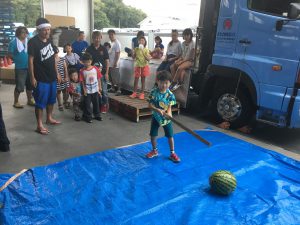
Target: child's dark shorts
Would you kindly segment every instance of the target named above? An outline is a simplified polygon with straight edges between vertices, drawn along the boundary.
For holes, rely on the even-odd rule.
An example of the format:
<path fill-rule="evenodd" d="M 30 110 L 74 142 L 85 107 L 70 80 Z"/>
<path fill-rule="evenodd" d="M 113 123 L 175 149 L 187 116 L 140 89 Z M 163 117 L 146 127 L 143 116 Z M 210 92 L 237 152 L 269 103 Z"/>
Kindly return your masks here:
<path fill-rule="evenodd" d="M 160 125 L 155 118 L 152 118 L 151 124 L 150 135 L 151 137 L 155 137 L 158 136 L 158 132 Z M 165 137 L 169 138 L 173 137 L 173 129 L 172 122 L 169 122 L 167 125 L 163 126 L 164 131 L 165 133 Z"/>

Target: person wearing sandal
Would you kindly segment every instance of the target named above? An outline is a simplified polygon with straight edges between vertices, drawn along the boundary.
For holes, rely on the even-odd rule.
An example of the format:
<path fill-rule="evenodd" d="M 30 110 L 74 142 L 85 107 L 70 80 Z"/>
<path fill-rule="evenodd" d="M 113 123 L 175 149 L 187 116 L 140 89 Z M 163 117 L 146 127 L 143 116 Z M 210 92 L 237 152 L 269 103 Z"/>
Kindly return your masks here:
<path fill-rule="evenodd" d="M 34 37 L 28 42 L 29 64 L 29 69 L 31 80 L 32 85 L 34 89 L 33 95 L 36 103 L 35 106 L 35 112 L 37 123 L 37 127 L 36 132 L 40 134 L 45 135 L 49 134 L 49 130 L 45 127 L 42 121 L 43 115 L 43 111 L 46 107 L 47 117 L 46 124 L 56 125 L 62 123 L 54 119 L 52 115 L 53 111 L 53 106 L 56 101 L 56 82 L 61 83 L 61 77 L 56 68 L 55 53 L 55 47 L 50 39 L 51 26 L 48 20 L 44 18 L 39 18 L 36 22 L 36 26 L 38 34 Z"/>
<path fill-rule="evenodd" d="M 28 38 L 27 40 L 28 32 L 28 31 L 26 27 L 21 26 L 17 28 L 15 36 L 16 36 L 9 44 L 8 53 L 9 51 L 9 57 L 13 59 L 15 64 L 15 80 L 16 86 L 14 92 L 14 102 L 13 106 L 19 109 L 25 107 L 19 103 L 19 97 L 22 92 L 24 92 L 24 88 L 26 85 L 26 89 L 27 99 L 28 99 L 27 103 L 30 107 L 35 105 L 35 103 L 32 97 L 32 90 L 33 90 L 32 86 L 30 82 L 30 77 L 28 71 L 28 59 L 27 46 Z"/>

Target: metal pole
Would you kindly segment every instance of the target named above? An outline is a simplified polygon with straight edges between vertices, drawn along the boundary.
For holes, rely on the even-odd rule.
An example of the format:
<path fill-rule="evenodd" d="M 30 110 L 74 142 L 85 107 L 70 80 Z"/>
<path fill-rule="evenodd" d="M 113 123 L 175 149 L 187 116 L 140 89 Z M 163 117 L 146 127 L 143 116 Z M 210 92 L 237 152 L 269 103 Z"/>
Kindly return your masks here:
<path fill-rule="evenodd" d="M 90 38 L 90 44 L 92 40 L 91 39 L 92 33 L 94 29 L 94 2 L 93 0 L 89 0 L 89 4 L 90 16 L 90 36 L 89 34 Z"/>
<path fill-rule="evenodd" d="M 202 45 L 201 41 L 202 41 L 203 32 L 204 22 L 205 11 L 207 0 L 202 0 L 200 4 L 200 8 L 198 25 L 196 33 L 195 53 L 193 54 L 195 55 L 194 60 L 194 69 L 195 67 L 198 71 L 200 69 L 199 66 L 200 66 L 199 63 L 201 51 Z"/>
<path fill-rule="evenodd" d="M 69 0 L 67 0 L 67 16 L 69 16 L 69 12 L 68 14 L 69 11 L 68 8 L 69 10 Z"/>
<path fill-rule="evenodd" d="M 44 4 L 44 0 L 42 0 L 40 1 L 41 13 L 41 17 L 45 18 L 45 13 Z"/>

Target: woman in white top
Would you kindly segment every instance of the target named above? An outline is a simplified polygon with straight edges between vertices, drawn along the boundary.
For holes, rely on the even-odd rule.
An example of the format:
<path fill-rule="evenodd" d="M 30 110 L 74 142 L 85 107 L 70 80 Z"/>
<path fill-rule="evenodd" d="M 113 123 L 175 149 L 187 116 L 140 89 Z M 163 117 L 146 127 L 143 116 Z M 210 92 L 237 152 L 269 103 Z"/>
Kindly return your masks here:
<path fill-rule="evenodd" d="M 181 43 L 178 39 L 178 31 L 176 30 L 172 30 L 171 37 L 172 35 L 172 39 L 170 42 L 167 47 L 167 51 L 166 56 L 164 60 L 157 69 L 157 73 L 158 72 L 165 70 L 170 71 L 170 66 L 181 56 L 182 52 Z"/>
<path fill-rule="evenodd" d="M 193 40 L 192 41 L 193 35 L 192 30 L 188 28 L 183 31 L 183 37 L 184 41 L 182 44 L 182 54 L 180 58 L 176 60 L 174 64 L 171 67 L 171 72 L 173 79 L 172 88 L 169 88 L 173 91 L 179 88 L 183 83 L 186 70 L 192 67 L 194 59 L 195 49 L 195 44 Z"/>

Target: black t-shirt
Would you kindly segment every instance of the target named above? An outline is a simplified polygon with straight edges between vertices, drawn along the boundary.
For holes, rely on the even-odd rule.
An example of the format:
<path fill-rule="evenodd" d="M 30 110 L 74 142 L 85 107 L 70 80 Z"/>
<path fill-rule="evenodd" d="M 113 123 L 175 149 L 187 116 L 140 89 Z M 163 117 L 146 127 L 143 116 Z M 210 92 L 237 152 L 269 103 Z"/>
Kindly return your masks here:
<path fill-rule="evenodd" d="M 109 55 L 107 50 L 104 46 L 100 45 L 97 50 L 92 43 L 85 51 L 92 55 L 93 60 L 92 64 L 99 63 L 99 61 L 102 65 L 102 69 L 101 73 L 104 75 L 106 72 L 106 60 L 109 59 Z"/>
<path fill-rule="evenodd" d="M 34 64 L 34 71 L 35 79 L 40 82 L 50 83 L 56 80 L 57 74 L 55 66 L 55 59 L 54 46 L 52 42 L 53 41 L 48 40 L 44 42 L 39 39 L 38 35 L 37 35 L 28 41 L 28 53 L 29 55 L 34 57 L 33 66 Z"/>

